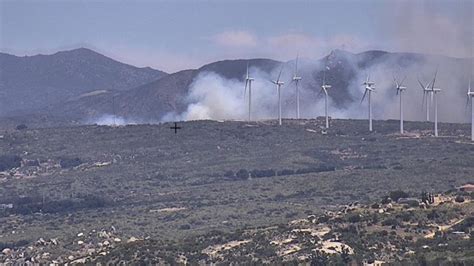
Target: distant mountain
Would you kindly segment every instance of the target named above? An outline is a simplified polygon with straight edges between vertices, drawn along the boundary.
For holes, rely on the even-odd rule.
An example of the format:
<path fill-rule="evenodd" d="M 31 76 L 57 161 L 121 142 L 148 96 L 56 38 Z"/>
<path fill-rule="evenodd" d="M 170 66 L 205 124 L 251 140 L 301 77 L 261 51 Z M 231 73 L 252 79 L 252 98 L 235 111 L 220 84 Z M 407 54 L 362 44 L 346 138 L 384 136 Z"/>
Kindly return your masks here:
<path fill-rule="evenodd" d="M 244 85 L 244 78 L 247 65 L 260 72 L 258 79 L 270 79 L 278 74 L 280 67 L 284 64 L 282 79 L 285 83 L 285 89 L 289 86 L 294 70 L 294 61 L 282 62 L 269 59 L 249 59 L 247 60 L 224 60 L 205 65 L 198 69 L 190 69 L 167 75 L 151 69 L 140 69 L 128 66 L 127 71 L 133 72 L 137 75 L 117 74 L 110 68 L 103 72 L 119 80 L 112 79 L 109 84 L 115 80 L 117 85 L 90 86 L 94 89 L 83 90 L 68 97 L 49 108 L 44 108 L 35 112 L 36 121 L 46 121 L 50 118 L 63 123 L 92 123 L 99 117 L 112 114 L 138 122 L 151 122 L 158 121 L 169 112 L 180 114 L 186 110 L 189 104 L 187 97 L 191 85 L 201 73 L 213 72 L 224 78 L 242 82 L 242 90 Z M 299 75 L 303 77 L 300 85 L 305 88 L 306 94 L 303 100 L 310 104 L 315 103 L 324 77 L 333 88 L 328 93 L 335 107 L 343 109 L 360 100 L 362 89 L 361 82 L 370 73 L 377 83 L 378 97 L 385 95 L 379 91 L 391 89 L 393 74 L 400 71 L 410 76 L 408 85 L 412 93 L 416 93 L 418 85 L 416 79 L 421 74 L 432 75 L 441 61 L 444 68 L 444 82 L 455 80 L 465 80 L 463 69 L 468 69 L 470 59 L 459 59 L 439 56 L 409 53 L 393 53 L 382 51 L 369 51 L 356 54 L 340 50 L 334 50 L 328 55 L 318 60 L 304 59 L 299 60 Z M 41 79 L 56 79 L 74 84 L 86 74 L 72 75 L 69 70 L 65 72 L 69 74 L 42 73 Z M 136 77 L 153 76 L 149 73 L 155 73 L 160 79 L 150 78 L 149 82 L 138 84 L 132 89 L 127 84 L 140 83 Z M 461 81 L 455 89 L 462 98 L 464 94 L 464 84 Z M 284 105 L 293 106 L 294 97 L 286 97 Z M 91 60 L 89 68 L 103 69 L 103 66 L 97 66 Z M 395 93 L 388 93 L 386 100 L 392 101 L 390 97 L 395 97 Z M 90 54 L 91 50 L 81 50 L 76 52 Z M 74 91 L 73 86 L 69 86 L 67 91 Z M 98 71 L 90 71 L 89 76 Z M 444 83 L 440 77 L 437 82 Z M 449 72 L 452 76 L 446 76 Z"/>
<path fill-rule="evenodd" d="M 167 75 L 165 72 L 148 68 L 139 68 L 119 62 L 86 48 L 73 49 L 75 50 L 58 52 L 51 55 L 40 55 L 20 57 L 0 52 L 0 110 L 3 114 L 7 113 L 14 114 L 20 111 L 25 112 L 74 99 L 86 93 L 93 94 L 102 91 L 124 91 L 153 81 Z"/>
<path fill-rule="evenodd" d="M 165 114 L 169 112 L 180 112 L 184 111 L 187 105 L 185 101 L 189 86 L 200 73 L 209 72 L 214 72 L 225 78 L 241 80 L 246 70 L 247 64 L 267 72 L 271 71 L 281 64 L 281 62 L 268 59 L 252 59 L 248 60 L 227 60 L 215 62 L 204 66 L 198 69 L 185 70 L 171 74 L 152 82 L 127 91 L 115 93 L 110 92 L 87 96 L 68 102 L 65 104 L 60 104 L 53 108 L 54 113 L 60 113 L 78 122 L 88 118 L 98 117 L 102 114 L 111 114 L 115 113 L 117 116 L 126 117 L 136 120 L 149 121 L 157 121 Z"/>

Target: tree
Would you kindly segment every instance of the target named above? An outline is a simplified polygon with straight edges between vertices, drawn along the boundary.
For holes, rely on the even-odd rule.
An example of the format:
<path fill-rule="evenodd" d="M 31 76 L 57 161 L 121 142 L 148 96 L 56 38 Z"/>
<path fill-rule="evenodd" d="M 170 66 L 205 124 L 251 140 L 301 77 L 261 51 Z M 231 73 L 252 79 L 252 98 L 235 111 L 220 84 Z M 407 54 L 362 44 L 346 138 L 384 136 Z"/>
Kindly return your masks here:
<path fill-rule="evenodd" d="M 405 192 L 401 190 L 397 190 L 395 191 L 391 191 L 389 196 L 392 200 L 396 202 L 401 198 L 407 198 L 409 197 L 408 193 Z"/>

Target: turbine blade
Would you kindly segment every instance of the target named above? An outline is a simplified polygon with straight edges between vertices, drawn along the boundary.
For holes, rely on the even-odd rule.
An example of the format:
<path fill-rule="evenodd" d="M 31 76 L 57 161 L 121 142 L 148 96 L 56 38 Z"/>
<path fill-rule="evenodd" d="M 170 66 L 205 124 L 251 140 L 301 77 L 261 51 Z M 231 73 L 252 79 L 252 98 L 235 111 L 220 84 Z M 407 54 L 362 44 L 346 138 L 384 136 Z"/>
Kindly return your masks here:
<path fill-rule="evenodd" d="M 403 84 L 407 77 L 407 76 L 406 74 L 400 83 L 400 86 L 403 86 Z"/>
<path fill-rule="evenodd" d="M 431 85 L 433 91 L 435 83 L 435 82 L 437 75 L 438 71 L 438 67 L 437 66 L 435 73 L 432 84 Z"/>
<path fill-rule="evenodd" d="M 420 80 L 419 78 L 417 79 L 420 86 L 423 90 L 424 91 L 425 90 L 425 86 L 423 84 Z"/>
<path fill-rule="evenodd" d="M 394 74 L 393 73 L 393 78 L 395 85 L 396 83 L 396 85 L 398 91 L 399 86 L 398 82 Z"/>
<path fill-rule="evenodd" d="M 246 79 L 244 91 L 244 100 L 246 96 L 247 84 L 248 86 L 248 80 Z"/>
<path fill-rule="evenodd" d="M 321 88 L 321 89 L 317 95 L 317 98 L 319 98 L 323 92 L 323 88 Z"/>
<path fill-rule="evenodd" d="M 325 82 L 326 70 L 324 70 L 323 75 L 323 84 L 321 85 L 326 85 Z"/>
<path fill-rule="evenodd" d="M 246 79 L 250 78 L 249 77 L 249 63 L 247 62 L 246 76 Z"/>
<path fill-rule="evenodd" d="M 423 95 L 421 109 L 423 110 L 424 109 L 424 105 L 426 100 L 426 93 L 427 92 L 423 91 Z"/>
<path fill-rule="evenodd" d="M 284 64 L 283 66 L 283 63 L 279 73 L 277 80 L 278 83 L 280 80 L 281 75 L 283 68 Z"/>
<path fill-rule="evenodd" d="M 366 89 L 361 100 L 361 105 L 362 103 L 365 98 L 367 93 L 367 89 Z"/>
<path fill-rule="evenodd" d="M 295 76 L 299 75 L 298 74 L 298 63 L 299 53 L 297 53 L 297 55 L 295 65 Z"/>

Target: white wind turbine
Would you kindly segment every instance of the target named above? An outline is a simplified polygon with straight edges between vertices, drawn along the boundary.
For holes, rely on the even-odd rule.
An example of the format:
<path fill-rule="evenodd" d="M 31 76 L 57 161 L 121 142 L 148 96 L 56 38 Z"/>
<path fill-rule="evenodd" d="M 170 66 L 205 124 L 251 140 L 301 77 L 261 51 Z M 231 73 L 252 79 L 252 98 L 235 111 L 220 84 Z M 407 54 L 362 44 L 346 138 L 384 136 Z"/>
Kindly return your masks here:
<path fill-rule="evenodd" d="M 280 70 L 279 74 L 276 80 L 271 80 L 271 82 L 275 84 L 277 88 L 278 96 L 278 103 L 279 113 L 278 117 L 279 121 L 279 125 L 282 125 L 282 119 L 281 110 L 282 112 L 281 103 L 281 86 L 285 84 L 283 83 L 285 82 L 281 81 L 280 82 L 281 72 L 282 74 L 283 64 Z"/>
<path fill-rule="evenodd" d="M 321 90 L 319 94 L 324 93 L 325 97 L 325 117 L 326 129 L 330 128 L 329 127 L 328 110 L 328 89 L 332 88 L 331 87 L 331 85 L 326 84 L 325 77 L 326 72 L 324 72 L 323 77 L 323 82 L 321 86 Z"/>
<path fill-rule="evenodd" d="M 406 76 L 403 79 L 399 84 L 398 80 L 394 77 L 394 81 L 396 86 L 397 94 L 398 96 L 399 94 L 400 102 L 400 134 L 404 134 L 403 108 L 403 102 L 402 97 L 403 91 L 404 91 L 408 88 L 404 86 L 403 85 L 404 80 L 405 82 Z"/>
<path fill-rule="evenodd" d="M 434 110 L 435 114 L 434 121 L 434 129 L 435 137 L 438 137 L 438 110 L 437 97 L 437 93 L 441 91 L 441 89 L 437 88 L 434 87 L 437 75 L 438 70 L 436 70 L 433 80 L 431 84 L 430 93 L 431 91 L 431 96 L 434 97 Z"/>
<path fill-rule="evenodd" d="M 430 101 L 434 100 L 433 99 L 432 92 L 430 89 L 430 82 L 424 85 L 420 80 L 418 77 L 418 81 L 423 91 L 422 110 L 425 103 L 426 101 L 426 121 L 430 121 Z"/>
<path fill-rule="evenodd" d="M 300 104 L 299 89 L 298 84 L 301 79 L 303 79 L 299 76 L 298 75 L 298 56 L 299 58 L 298 54 L 296 59 L 295 66 L 295 71 L 292 80 L 295 84 L 296 90 L 296 113 L 297 119 L 300 119 Z"/>
<path fill-rule="evenodd" d="M 245 79 L 244 100 L 245 98 L 247 87 L 248 87 L 249 94 L 248 103 L 248 121 L 251 121 L 251 86 L 252 82 L 254 79 L 249 76 L 249 66 L 247 62 L 246 78 Z"/>
<path fill-rule="evenodd" d="M 467 95 L 467 103 L 471 102 L 471 141 L 474 141 L 474 91 L 472 91 L 471 86 L 471 80 L 469 80 L 469 83 Z"/>
<path fill-rule="evenodd" d="M 361 100 L 361 104 L 363 101 L 368 91 L 368 109 L 369 127 L 369 131 L 372 132 L 372 114 L 371 97 L 371 93 L 374 92 L 375 92 L 375 82 L 370 81 L 370 75 L 368 75 L 366 81 L 364 81 L 363 85 L 365 85 L 365 91 L 363 96 Z"/>

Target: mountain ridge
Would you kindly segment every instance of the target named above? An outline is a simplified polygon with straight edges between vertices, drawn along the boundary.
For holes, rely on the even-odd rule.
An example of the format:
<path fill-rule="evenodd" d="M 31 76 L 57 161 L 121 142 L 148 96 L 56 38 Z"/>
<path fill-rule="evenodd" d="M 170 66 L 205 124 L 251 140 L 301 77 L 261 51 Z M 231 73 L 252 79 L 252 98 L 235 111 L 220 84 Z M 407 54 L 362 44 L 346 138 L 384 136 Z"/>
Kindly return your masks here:
<path fill-rule="evenodd" d="M 207 73 L 215 73 L 220 77 L 233 82 L 242 82 L 242 90 L 247 65 L 265 76 L 257 78 L 270 79 L 277 74 L 283 63 L 283 78 L 285 86 L 292 86 L 290 82 L 294 68 L 294 60 L 284 62 L 265 58 L 254 59 L 227 59 L 209 63 L 195 69 L 183 70 L 143 82 L 135 86 L 112 90 L 99 86 L 89 90 L 83 90 L 74 95 L 64 99 L 47 108 L 37 108 L 22 112 L 22 116 L 37 112 L 44 117 L 63 117 L 63 123 L 93 123 L 94 119 L 104 115 L 114 115 L 137 121 L 161 121 L 169 114 L 178 115 L 186 111 L 188 107 L 193 102 L 189 99 L 190 87 L 200 75 Z M 419 65 L 429 66 L 428 73 L 435 69 L 437 60 L 443 60 L 448 61 L 455 66 L 463 66 L 468 60 L 440 56 L 436 56 L 414 53 L 402 53 L 373 50 L 356 53 L 336 49 L 329 54 L 317 60 L 307 59 L 300 59 L 300 76 L 304 76 L 300 86 L 305 88 L 307 93 L 304 100 L 317 98 L 323 78 L 336 89 L 329 91 L 329 95 L 335 107 L 343 109 L 360 99 L 352 92 L 354 84 L 359 84 L 360 74 L 373 71 L 374 66 L 390 61 L 392 69 L 387 69 L 388 77 L 392 81 L 392 74 L 402 68 L 409 68 Z M 72 53 L 74 58 L 87 63 L 89 57 L 98 54 L 100 58 L 105 58 L 111 62 L 119 62 L 86 48 L 69 51 L 58 52 L 52 55 L 58 57 Z M 294 105 L 294 97 L 285 97 L 284 106 Z M 147 71 L 154 71 L 150 68 L 135 68 Z M 36 55 L 41 57 L 46 55 Z"/>
<path fill-rule="evenodd" d="M 18 111 L 31 110 L 66 101 L 81 94 L 102 89 L 114 91 L 123 91 L 156 80 L 168 74 L 164 72 L 148 68 L 140 68 L 117 61 L 87 48 L 80 48 L 67 51 L 61 51 L 50 55 L 18 56 L 0 52 L 0 90 L 2 94 L 0 111 L 5 114 Z"/>

